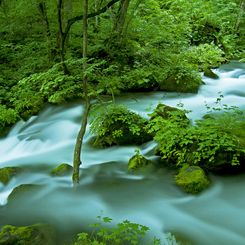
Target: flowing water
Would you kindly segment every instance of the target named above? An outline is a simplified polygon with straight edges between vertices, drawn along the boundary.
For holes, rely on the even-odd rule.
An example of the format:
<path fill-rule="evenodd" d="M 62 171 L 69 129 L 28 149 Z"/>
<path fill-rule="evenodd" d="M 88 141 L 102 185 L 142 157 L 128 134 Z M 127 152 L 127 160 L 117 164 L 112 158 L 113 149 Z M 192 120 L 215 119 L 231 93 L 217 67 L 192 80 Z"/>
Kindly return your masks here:
<path fill-rule="evenodd" d="M 84 231 L 89 231 L 89 224 L 99 221 L 95 218 L 103 211 L 102 215 L 112 218 L 114 227 L 118 222 L 126 220 L 148 226 L 150 230 L 148 237 L 150 240 L 155 236 L 163 241 L 171 230 L 184 235 L 198 245 L 230 244 L 245 245 L 245 198 L 244 194 L 245 184 L 245 175 L 231 176 L 218 176 L 210 173 L 211 186 L 199 195 L 189 195 L 178 188 L 174 181 L 176 170 L 158 167 L 139 174 L 126 174 L 128 160 L 135 154 L 134 150 L 138 147 L 144 156 L 158 163 L 160 158 L 153 155 L 156 142 L 152 141 L 139 146 L 115 146 L 104 149 L 92 148 L 90 141 L 92 136 L 88 134 L 89 124 L 86 132 L 82 152 L 81 181 L 78 187 L 72 188 L 71 176 L 59 177 L 51 177 L 50 171 L 63 162 L 72 165 L 73 151 L 77 134 L 80 127 L 81 115 L 84 109 L 84 101 L 78 101 L 71 104 L 59 106 L 47 105 L 37 117 L 30 118 L 27 122 L 19 121 L 12 129 L 8 136 L 0 141 L 0 168 L 8 166 L 18 166 L 23 168 L 24 172 L 16 176 L 5 186 L 0 183 L 0 226 L 8 224 L 16 226 L 32 225 L 38 222 L 48 222 L 56 228 L 60 245 L 64 244 L 75 238 L 77 233 Z M 202 77 L 206 84 L 201 87 L 198 94 L 184 94 L 157 92 L 126 94 L 116 99 L 118 104 L 123 103 L 131 110 L 138 112 L 143 116 L 147 117 L 146 109 L 152 103 L 154 108 L 160 101 L 173 107 L 181 100 L 184 104 L 184 108 L 193 110 L 188 117 L 194 120 L 199 119 L 206 113 L 205 102 L 213 106 L 220 90 L 224 96 L 223 102 L 229 105 L 235 105 L 245 110 L 245 64 L 232 62 L 223 66 L 214 71 L 221 77 L 217 80 Z M 21 198 L 17 202 L 7 203 L 7 197 L 14 188 L 21 184 L 35 184 L 41 186 Z"/>

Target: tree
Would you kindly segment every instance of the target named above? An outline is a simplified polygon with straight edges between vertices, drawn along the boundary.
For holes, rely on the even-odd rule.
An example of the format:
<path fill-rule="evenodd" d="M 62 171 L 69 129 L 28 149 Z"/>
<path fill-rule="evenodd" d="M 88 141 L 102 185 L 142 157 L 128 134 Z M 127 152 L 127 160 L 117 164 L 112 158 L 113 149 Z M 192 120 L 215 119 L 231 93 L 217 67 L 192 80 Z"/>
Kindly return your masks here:
<path fill-rule="evenodd" d="M 84 113 L 82 117 L 82 122 L 80 130 L 77 137 L 74 153 L 73 166 L 73 173 L 72 177 L 73 183 L 79 183 L 79 167 L 82 163 L 80 157 L 81 159 L 81 149 L 84 135 L 86 130 L 87 120 L 91 106 L 90 101 L 88 94 L 87 77 L 87 45 L 88 35 L 87 31 L 88 27 L 87 19 L 96 16 L 100 13 L 102 13 L 107 10 L 105 9 L 104 8 L 96 13 L 88 15 L 88 0 L 84 0 L 83 26 L 83 57 L 84 61 L 83 62 L 83 91 L 85 99 L 86 104 L 85 105 L 85 109 Z M 120 13 L 118 20 L 120 23 L 118 26 L 121 28 L 124 23 L 127 10 L 128 6 L 130 0 L 123 0 L 120 2 L 125 2 L 127 6 L 122 6 L 119 8 L 124 8 L 118 12 Z M 110 4 L 115 3 L 118 1 L 116 0 L 110 2 Z M 62 27 L 59 28 L 62 30 Z"/>
<path fill-rule="evenodd" d="M 234 29 L 234 33 L 237 33 L 240 25 L 241 19 L 242 19 L 245 7 L 245 0 L 242 0 L 240 7 L 239 13 L 237 19 L 236 24 Z"/>
<path fill-rule="evenodd" d="M 83 91 L 85 98 L 86 104 L 84 113 L 82 117 L 82 122 L 80 130 L 77 137 L 74 153 L 73 166 L 73 175 L 72 177 L 73 183 L 79 183 L 79 167 L 82 163 L 80 159 L 81 154 L 81 150 L 83 139 L 86 129 L 88 115 L 91 107 L 90 100 L 88 95 L 87 80 L 87 76 L 86 72 L 87 66 L 87 31 L 88 23 L 87 25 L 88 5 L 88 0 L 84 0 L 84 4 L 83 25 L 83 60 L 84 58 L 83 67 Z"/>

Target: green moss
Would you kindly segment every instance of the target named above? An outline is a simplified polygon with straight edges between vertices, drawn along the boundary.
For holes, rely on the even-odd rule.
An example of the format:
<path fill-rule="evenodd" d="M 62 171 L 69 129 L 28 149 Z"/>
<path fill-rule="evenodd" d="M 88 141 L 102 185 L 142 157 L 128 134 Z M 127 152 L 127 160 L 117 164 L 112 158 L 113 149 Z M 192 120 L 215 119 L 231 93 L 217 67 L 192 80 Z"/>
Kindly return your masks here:
<path fill-rule="evenodd" d="M 219 76 L 212 71 L 212 70 L 208 68 L 208 70 L 207 68 L 204 72 L 204 76 L 214 79 L 219 79 Z"/>
<path fill-rule="evenodd" d="M 158 104 L 158 105 L 155 110 L 156 110 L 156 115 L 154 115 L 149 119 L 152 120 L 159 116 L 166 120 L 170 118 L 170 117 L 172 118 L 178 114 L 179 117 L 184 120 L 187 119 L 188 119 L 186 115 L 181 110 L 177 108 L 168 106 L 164 104 L 160 104 L 162 103 Z M 170 112 L 178 112 L 180 113 L 175 113 L 173 114 Z"/>
<path fill-rule="evenodd" d="M 128 165 L 127 172 L 132 171 L 130 170 L 135 170 L 140 168 L 145 167 L 150 164 L 154 164 L 155 163 L 151 160 L 146 159 L 146 158 L 141 155 L 137 155 L 138 154 L 134 155 L 134 156 L 130 158 Z"/>
<path fill-rule="evenodd" d="M 79 178 L 79 172 L 73 172 L 72 178 L 73 182 L 73 183 L 78 182 Z"/>
<path fill-rule="evenodd" d="M 56 236 L 55 229 L 49 224 L 45 224 L 39 223 L 32 226 L 22 227 L 16 227 L 8 225 L 3 228 L 0 234 L 0 244 L 11 245 L 11 244 L 20 245 L 34 245 L 32 244 L 39 245 L 52 245 L 56 244 Z"/>
<path fill-rule="evenodd" d="M 198 89 L 201 83 L 197 77 L 196 79 L 193 77 L 185 76 L 180 79 L 177 74 L 178 73 L 173 73 L 175 74 L 171 74 L 168 78 L 163 81 L 159 83 L 159 88 L 161 91 L 174 92 L 193 93 L 197 93 L 198 91 Z"/>
<path fill-rule="evenodd" d="M 245 150 L 245 122 L 243 121 L 239 123 L 240 124 L 235 125 L 233 129 L 232 129 L 230 133 L 231 133 L 231 135 L 235 136 L 239 145 L 241 145 Z"/>
<path fill-rule="evenodd" d="M 171 236 L 172 236 L 174 237 L 177 244 L 182 245 L 191 245 L 195 244 L 191 241 L 189 240 L 191 239 L 186 238 L 185 235 L 184 235 L 180 233 L 175 232 L 171 232 Z"/>
<path fill-rule="evenodd" d="M 68 174 L 70 174 L 71 173 L 73 168 L 68 164 L 65 163 L 61 164 L 57 167 L 51 171 L 51 175 L 56 176 L 62 176 Z"/>
<path fill-rule="evenodd" d="M 12 177 L 21 172 L 21 168 L 17 167 L 5 167 L 0 169 L 0 182 L 1 182 L 6 185 L 11 179 Z"/>
<path fill-rule="evenodd" d="M 205 173 L 200 167 L 196 166 L 190 166 L 189 168 L 185 170 L 180 172 L 176 177 L 175 175 L 175 180 L 178 186 L 188 193 L 195 194 L 199 193 L 208 187 L 210 183 Z"/>

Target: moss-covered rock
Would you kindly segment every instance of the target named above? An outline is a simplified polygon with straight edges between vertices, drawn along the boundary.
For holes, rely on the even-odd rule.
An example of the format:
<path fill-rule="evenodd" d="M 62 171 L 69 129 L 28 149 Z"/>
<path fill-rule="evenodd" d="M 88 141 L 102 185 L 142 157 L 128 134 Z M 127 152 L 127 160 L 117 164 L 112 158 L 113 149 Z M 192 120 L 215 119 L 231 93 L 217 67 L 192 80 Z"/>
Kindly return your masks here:
<path fill-rule="evenodd" d="M 146 129 L 147 120 L 143 118 L 139 115 L 125 108 L 118 106 L 112 106 L 108 110 L 108 112 L 103 112 L 99 118 L 95 120 L 102 120 L 98 123 L 98 127 L 93 129 L 92 133 L 98 133 L 97 137 L 93 145 L 98 147 L 103 148 L 114 145 L 139 145 L 143 143 L 153 139 L 153 134 L 149 134 L 147 128 Z"/>
<path fill-rule="evenodd" d="M 208 187 L 210 183 L 205 173 L 200 167 L 196 166 L 191 166 L 185 170 L 180 172 L 179 174 L 175 176 L 175 180 L 178 186 L 184 190 L 185 192 L 193 194 L 197 194 L 199 193 Z"/>
<path fill-rule="evenodd" d="M 21 184 L 13 189 L 11 193 L 9 195 L 7 199 L 8 203 L 10 203 L 16 201 L 20 202 L 21 201 L 25 201 L 26 199 L 26 195 L 30 195 L 35 191 L 39 191 L 41 187 L 40 185 L 28 184 Z"/>
<path fill-rule="evenodd" d="M 51 175 L 56 176 L 61 176 L 69 174 L 73 171 L 73 167 L 68 164 L 64 163 L 62 164 L 61 164 L 57 167 L 51 171 Z"/>
<path fill-rule="evenodd" d="M 172 92 L 194 93 L 197 93 L 200 85 L 201 85 L 201 82 L 197 80 L 198 81 L 193 81 L 193 78 L 184 77 L 184 78 L 179 79 L 176 72 L 175 74 L 171 74 L 168 78 L 161 82 L 159 82 L 159 90 L 163 91 Z"/>
<path fill-rule="evenodd" d="M 207 68 L 204 72 L 204 76 L 214 79 L 219 79 L 219 76 L 212 71 L 211 69 Z"/>
<path fill-rule="evenodd" d="M 194 243 L 184 235 L 178 232 L 175 232 L 171 231 L 171 237 L 174 237 L 175 240 L 178 245 L 194 245 Z"/>
<path fill-rule="evenodd" d="M 147 159 L 143 156 L 139 154 L 138 154 L 134 155 L 134 156 L 130 158 L 128 165 L 127 172 L 142 168 L 143 167 L 145 167 L 149 165 L 154 165 L 154 162 L 151 160 Z"/>
<path fill-rule="evenodd" d="M 56 232 L 53 226 L 47 223 L 38 223 L 32 226 L 20 227 L 16 227 L 8 225 L 3 228 L 0 234 L 0 244 L 9 245 L 15 244 L 18 245 L 55 245 L 56 243 Z"/>
<path fill-rule="evenodd" d="M 21 168 L 17 167 L 5 167 L 0 169 L 0 182 L 1 182 L 6 185 L 13 177 L 21 172 Z"/>
<path fill-rule="evenodd" d="M 166 119 L 170 119 L 169 118 L 174 116 L 175 115 L 171 112 L 180 112 L 178 113 L 174 113 L 176 114 L 175 116 L 179 115 L 179 118 L 184 119 L 188 119 L 186 115 L 182 112 L 183 111 L 179 109 L 174 107 L 168 106 L 164 104 L 160 104 L 162 103 L 158 104 L 155 110 L 156 113 L 149 119 L 152 120 L 159 116 L 166 120 Z"/>

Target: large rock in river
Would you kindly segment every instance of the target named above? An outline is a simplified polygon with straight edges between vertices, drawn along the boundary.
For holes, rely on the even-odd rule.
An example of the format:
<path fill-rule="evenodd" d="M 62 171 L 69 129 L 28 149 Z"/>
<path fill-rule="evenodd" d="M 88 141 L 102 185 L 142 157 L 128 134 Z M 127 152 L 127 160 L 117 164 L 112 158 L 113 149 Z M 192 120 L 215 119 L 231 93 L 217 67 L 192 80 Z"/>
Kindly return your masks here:
<path fill-rule="evenodd" d="M 191 166 L 187 169 L 182 171 L 176 176 L 175 175 L 175 180 L 178 186 L 184 190 L 185 192 L 193 194 L 197 194 L 199 193 L 208 187 L 210 183 L 204 171 L 200 167 L 196 166 Z"/>
<path fill-rule="evenodd" d="M 3 228 L 0 234 L 0 244 L 6 245 L 17 244 L 22 245 L 20 244 L 27 245 L 55 245 L 56 243 L 56 232 L 53 226 L 47 223 L 38 223 L 32 226 L 20 227 L 18 227 L 8 225 Z"/>

